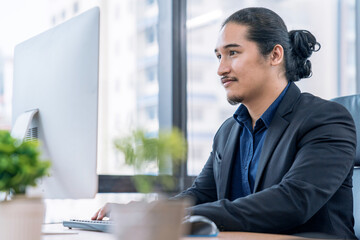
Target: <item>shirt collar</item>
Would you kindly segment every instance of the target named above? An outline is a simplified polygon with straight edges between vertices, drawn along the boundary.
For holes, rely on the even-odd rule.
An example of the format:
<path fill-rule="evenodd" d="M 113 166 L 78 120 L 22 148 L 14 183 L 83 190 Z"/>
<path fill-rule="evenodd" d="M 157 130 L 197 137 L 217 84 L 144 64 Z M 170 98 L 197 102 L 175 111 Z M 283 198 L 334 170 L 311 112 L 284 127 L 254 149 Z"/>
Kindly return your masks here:
<path fill-rule="evenodd" d="M 244 106 L 246 105 L 241 104 L 236 111 L 233 116 L 234 118 L 240 125 L 244 125 L 246 121 L 248 121 L 250 118 L 250 116 L 246 107 Z"/>
<path fill-rule="evenodd" d="M 269 127 L 275 113 L 288 88 L 289 88 L 290 83 L 290 81 L 282 92 L 277 98 L 268 108 L 262 115 L 260 118 L 264 123 L 267 129 Z M 245 105 L 241 104 L 236 111 L 233 116 L 236 121 L 241 125 L 243 126 L 249 119 L 251 119 L 247 109 Z"/>

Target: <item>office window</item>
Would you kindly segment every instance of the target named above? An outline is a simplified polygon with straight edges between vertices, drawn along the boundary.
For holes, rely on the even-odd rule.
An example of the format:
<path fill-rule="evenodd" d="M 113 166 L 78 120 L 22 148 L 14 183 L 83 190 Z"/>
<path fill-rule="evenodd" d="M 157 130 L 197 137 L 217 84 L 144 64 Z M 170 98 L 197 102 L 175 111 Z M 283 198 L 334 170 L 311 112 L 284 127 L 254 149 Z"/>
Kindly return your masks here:
<path fill-rule="evenodd" d="M 61 13 L 61 19 L 64 20 L 66 19 L 66 12 L 64 9 Z"/>
<path fill-rule="evenodd" d="M 338 52 L 339 58 L 338 62 L 339 66 L 338 73 L 338 84 L 337 95 L 339 96 L 352 94 L 356 94 L 356 62 L 355 58 L 356 46 L 355 44 L 356 40 L 356 33 L 355 29 L 356 25 L 355 14 L 355 0 L 345 0 L 343 1 L 339 1 L 338 4 L 339 21 L 338 26 Z"/>
<path fill-rule="evenodd" d="M 76 14 L 79 10 L 79 3 L 78 2 L 74 2 L 73 7 L 73 13 Z"/>
<path fill-rule="evenodd" d="M 355 0 L 290 0 L 286 1 L 270 0 L 216 0 L 210 1 L 196 0 L 186 1 L 187 9 L 177 8 L 172 9 L 174 4 L 182 5 L 183 1 L 153 0 L 76 0 L 58 1 L 48 0 L 37 1 L 15 0 L 0 2 L 0 30 L 5 37 L 0 38 L 0 89 L 4 89 L 0 96 L 0 128 L 11 129 L 11 90 L 13 59 L 12 55 L 15 44 L 22 41 L 70 18 L 94 6 L 101 6 L 101 34 L 99 132 L 99 148 L 98 175 L 134 175 L 133 168 L 125 165 L 121 155 L 113 148 L 113 140 L 128 133 L 136 127 L 143 127 L 155 135 L 161 126 L 169 127 L 182 116 L 187 115 L 186 121 L 189 146 L 187 166 L 187 174 L 193 176 L 199 173 L 210 153 L 213 136 L 220 125 L 226 118 L 231 117 L 236 107 L 230 106 L 226 100 L 225 92 L 216 73 L 218 63 L 213 52 L 221 23 L 225 18 L 238 9 L 250 6 L 264 6 L 276 11 L 285 21 L 289 29 L 307 29 L 313 32 L 323 48 L 311 58 L 314 73 L 312 78 L 303 80 L 297 84 L 301 89 L 327 99 L 356 92 L 355 23 Z M 177 32 L 174 22 L 174 14 L 186 18 L 186 69 L 180 63 L 178 55 L 185 54 L 181 47 L 179 53 L 173 54 L 179 45 L 185 45 L 181 34 L 172 39 L 173 34 Z M 182 82 L 178 85 L 174 79 L 187 71 L 186 93 L 187 105 L 180 101 L 174 101 L 173 95 L 182 95 L 181 91 Z M 142 173 L 157 174 L 157 166 L 150 166 Z M 171 105 L 179 105 L 174 113 Z M 181 22 L 176 27 L 180 28 L 185 25 Z M 171 66 L 180 67 L 176 71 Z"/>
<path fill-rule="evenodd" d="M 145 34 L 147 43 L 153 43 L 155 40 L 155 33 L 153 28 L 152 27 L 148 27 L 150 28 L 145 29 Z"/>
<path fill-rule="evenodd" d="M 146 74 L 146 80 L 149 82 L 154 82 L 156 80 L 157 76 L 157 71 L 156 67 L 150 67 L 145 70 Z"/>
<path fill-rule="evenodd" d="M 147 117 L 149 121 L 155 120 L 157 117 L 157 107 L 155 106 L 151 106 L 153 107 L 147 107 L 146 109 Z"/>
<path fill-rule="evenodd" d="M 336 0 L 293 0 L 289 1 L 265 0 L 241 1 L 231 0 L 211 1 L 187 1 L 187 65 L 188 77 L 187 81 L 188 108 L 187 129 L 189 145 L 189 152 L 187 169 L 189 175 L 197 175 L 201 170 L 211 151 L 211 147 L 214 134 L 224 120 L 231 116 L 237 107 L 231 106 L 226 100 L 225 92 L 216 73 L 218 64 L 214 54 L 214 49 L 221 23 L 234 12 L 245 7 L 258 6 L 267 7 L 278 13 L 284 20 L 289 30 L 296 29 L 307 29 L 315 35 L 322 46 L 321 50 L 313 55 L 310 59 L 313 67 L 313 76 L 309 79 L 303 79 L 297 84 L 302 91 L 309 92 L 327 99 L 343 95 L 354 94 L 356 89 L 355 48 L 355 0 L 340 1 Z M 197 121 L 197 117 L 194 113 L 200 108 L 205 112 L 209 112 L 201 123 Z M 203 74 L 203 81 L 199 82 L 196 77 Z M 213 97 L 204 99 L 205 94 Z M 204 153 L 198 153 L 199 149 Z"/>
<path fill-rule="evenodd" d="M 149 6 L 150 5 L 154 4 L 155 0 L 146 0 L 146 2 Z"/>
<path fill-rule="evenodd" d="M 5 63 L 4 58 L 1 53 L 0 51 L 0 96 L 3 96 L 4 94 L 4 69 Z M 3 101 L 1 101 L 2 99 L 0 98 L 1 103 Z"/>
<path fill-rule="evenodd" d="M 56 17 L 54 15 L 52 18 L 52 23 L 51 21 L 52 25 L 54 25 L 56 24 Z"/>
<path fill-rule="evenodd" d="M 133 171 L 131 167 L 126 166 L 121 156 L 115 151 L 113 143 L 115 138 L 128 134 L 133 129 L 140 127 L 156 134 L 159 128 L 158 113 L 158 98 L 159 92 L 157 71 L 159 58 L 159 52 L 157 32 L 159 11 L 158 6 L 158 1 L 136 0 L 114 0 L 110 1 L 90 0 L 79 0 L 57 1 L 47 0 L 31 2 L 22 0 L 13 1 L 0 3 L 0 23 L 0 30 L 6 38 L 0 38 L 0 128 L 11 129 L 11 92 L 13 51 L 16 44 L 47 29 L 89 9 L 94 6 L 99 6 L 101 14 L 100 41 L 100 68 L 99 119 L 98 174 L 109 174 L 132 175 Z M 156 166 L 151 166 L 146 172 L 155 173 Z M 11 44 L 6 43 L 11 40 Z"/>
<path fill-rule="evenodd" d="M 0 30 L 1 34 L 0 43 L 0 69 L 2 81 L 0 83 L 0 88 L 4 90 L 0 94 L 0 129 L 11 129 L 11 112 L 12 90 L 13 68 L 13 58 L 14 48 L 16 44 L 25 40 L 49 28 L 53 24 L 51 23 L 57 21 L 55 14 L 50 13 L 46 1 L 35 1 L 16 0 L 12 1 L 0 1 Z"/>
<path fill-rule="evenodd" d="M 117 138 L 128 134 L 134 129 L 140 127 L 145 129 L 150 132 L 157 132 L 159 128 L 158 113 L 158 97 L 159 91 L 158 87 L 156 70 L 158 65 L 158 50 L 156 32 L 158 15 L 158 11 L 153 10 L 155 3 L 147 8 L 143 0 L 134 1 L 132 0 L 115 0 L 108 1 L 102 9 L 102 16 L 107 16 L 106 31 L 102 33 L 101 38 L 103 49 L 102 55 L 100 79 L 100 102 L 99 141 L 98 174 L 131 175 L 134 173 L 132 167 L 127 166 L 122 158 L 121 154 L 117 153 L 114 147 L 113 141 Z M 150 166 L 142 172 L 154 174 L 156 171 L 156 166 Z M 127 9 L 134 9 L 130 12 L 125 11 Z M 114 85 L 120 86 L 116 88 L 112 87 Z M 114 8 L 119 10 L 113 12 Z M 114 116 L 117 116 L 115 123 Z"/>

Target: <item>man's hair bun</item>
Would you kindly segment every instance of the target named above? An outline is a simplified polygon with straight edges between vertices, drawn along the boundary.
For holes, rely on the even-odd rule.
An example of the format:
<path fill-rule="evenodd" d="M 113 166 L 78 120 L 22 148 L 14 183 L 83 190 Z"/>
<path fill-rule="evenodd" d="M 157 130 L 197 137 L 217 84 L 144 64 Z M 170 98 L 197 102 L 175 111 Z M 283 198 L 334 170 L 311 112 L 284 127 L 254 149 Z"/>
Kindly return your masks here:
<path fill-rule="evenodd" d="M 293 61 L 292 62 L 293 66 L 289 68 L 295 71 L 291 74 L 295 77 L 294 82 L 302 78 L 309 78 L 312 74 L 311 63 L 308 59 L 312 54 L 312 53 L 320 50 L 321 46 L 316 40 L 315 36 L 306 30 L 293 30 L 289 32 L 290 45 L 291 53 Z"/>

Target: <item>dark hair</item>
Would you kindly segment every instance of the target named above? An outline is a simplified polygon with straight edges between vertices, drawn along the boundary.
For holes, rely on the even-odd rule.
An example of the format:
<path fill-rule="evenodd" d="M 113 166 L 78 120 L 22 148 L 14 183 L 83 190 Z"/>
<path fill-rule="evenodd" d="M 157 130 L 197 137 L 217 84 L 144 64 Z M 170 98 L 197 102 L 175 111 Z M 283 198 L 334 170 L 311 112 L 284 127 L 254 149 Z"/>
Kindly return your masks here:
<path fill-rule="evenodd" d="M 260 52 L 263 56 L 267 56 L 277 44 L 281 45 L 284 49 L 284 53 L 286 77 L 288 81 L 297 81 L 303 78 L 309 78 L 312 74 L 311 67 L 311 63 L 308 59 L 312 54 L 320 49 L 321 45 L 317 42 L 315 37 L 308 30 L 295 30 L 288 32 L 285 24 L 281 17 L 271 10 L 264 8 L 257 8 L 253 7 L 243 9 L 236 12 L 226 19 L 222 25 L 222 29 L 227 23 L 231 22 L 248 26 L 247 39 L 256 42 Z"/>

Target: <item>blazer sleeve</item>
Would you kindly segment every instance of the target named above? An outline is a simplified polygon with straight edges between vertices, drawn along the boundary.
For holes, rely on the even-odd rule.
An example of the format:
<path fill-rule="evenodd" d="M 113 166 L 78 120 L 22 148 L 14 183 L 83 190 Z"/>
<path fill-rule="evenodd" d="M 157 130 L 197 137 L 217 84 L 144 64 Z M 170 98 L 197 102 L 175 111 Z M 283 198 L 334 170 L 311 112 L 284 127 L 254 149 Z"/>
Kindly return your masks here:
<path fill-rule="evenodd" d="M 173 200 L 184 198 L 190 198 L 192 202 L 196 205 L 208 202 L 212 202 L 217 200 L 217 195 L 216 186 L 213 173 L 213 160 L 215 154 L 211 153 L 209 158 L 206 163 L 201 172 L 195 180 L 191 187 L 188 189 L 172 198 Z"/>
<path fill-rule="evenodd" d="M 288 159 L 293 162 L 288 172 L 284 175 L 279 183 L 243 198 L 232 201 L 224 199 L 197 205 L 191 208 L 192 214 L 206 216 L 215 222 L 220 230 L 235 231 L 282 232 L 294 228 L 306 222 L 322 208 L 340 187 L 352 169 L 354 163 L 356 144 L 356 134 L 354 124 L 351 116 L 344 108 L 337 104 L 327 102 L 314 109 L 306 116 L 301 116 L 303 119 L 298 131 L 292 135 L 297 138 L 295 159 Z M 291 132 L 290 126 L 287 130 Z"/>

